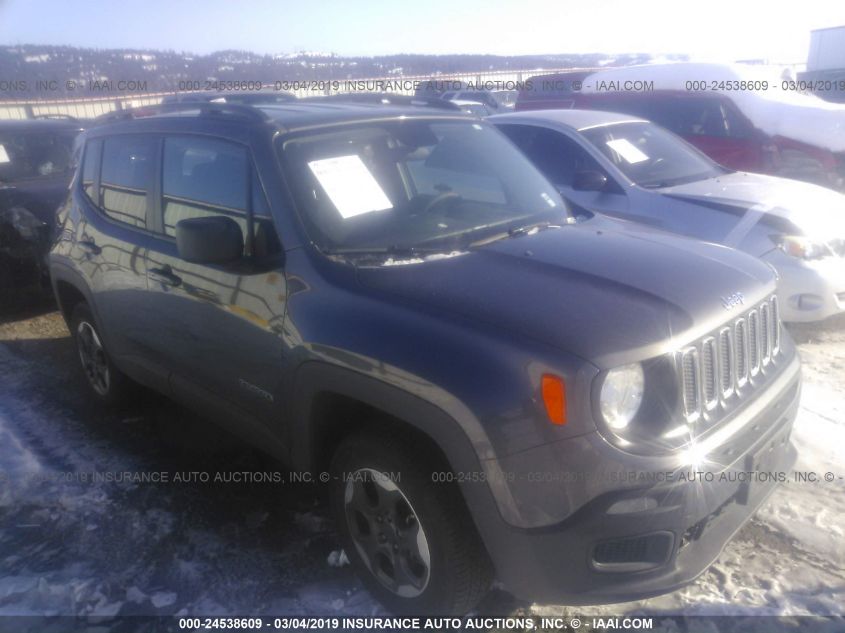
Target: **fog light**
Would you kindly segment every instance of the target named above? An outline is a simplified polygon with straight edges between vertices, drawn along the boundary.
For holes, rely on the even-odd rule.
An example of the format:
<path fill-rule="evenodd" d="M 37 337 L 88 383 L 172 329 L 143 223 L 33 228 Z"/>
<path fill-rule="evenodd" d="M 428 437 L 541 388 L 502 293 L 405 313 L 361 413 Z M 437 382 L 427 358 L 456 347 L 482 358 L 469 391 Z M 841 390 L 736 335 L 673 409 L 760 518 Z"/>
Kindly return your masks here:
<path fill-rule="evenodd" d="M 813 294 L 803 294 L 799 295 L 792 296 L 792 301 L 796 308 L 803 311 L 812 311 L 820 309 L 823 305 L 823 299 L 821 296 Z"/>
<path fill-rule="evenodd" d="M 606 513 L 609 514 L 628 514 L 649 511 L 658 508 L 658 503 L 656 499 L 649 497 L 639 497 L 641 498 L 627 499 L 619 501 L 610 506 Z"/>

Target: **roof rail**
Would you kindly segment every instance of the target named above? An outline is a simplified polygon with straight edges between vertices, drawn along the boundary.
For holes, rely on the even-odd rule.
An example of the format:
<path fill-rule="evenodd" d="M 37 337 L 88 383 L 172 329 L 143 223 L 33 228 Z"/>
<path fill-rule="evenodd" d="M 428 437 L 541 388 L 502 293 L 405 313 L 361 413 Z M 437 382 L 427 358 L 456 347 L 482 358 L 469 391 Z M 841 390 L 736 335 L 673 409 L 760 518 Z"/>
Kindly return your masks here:
<path fill-rule="evenodd" d="M 227 115 L 234 116 L 257 122 L 263 122 L 269 119 L 261 110 L 248 105 L 213 102 L 177 102 L 175 103 L 166 103 L 148 106 L 143 106 L 110 112 L 99 116 L 94 120 L 98 123 L 134 119 L 171 113 L 196 111 L 200 115 Z"/>
<path fill-rule="evenodd" d="M 200 91 L 178 92 L 164 96 L 161 104 L 176 103 L 186 103 L 207 102 L 251 105 L 281 103 L 296 100 L 295 95 L 286 91 L 266 89 L 255 91 Z"/>
<path fill-rule="evenodd" d="M 428 107 L 454 111 L 462 111 L 458 105 L 451 102 L 434 97 L 424 97 L 412 96 L 383 92 L 355 92 L 351 93 L 340 93 L 327 96 L 308 97 L 297 99 L 302 102 L 334 102 L 363 103 L 389 105 Z"/>

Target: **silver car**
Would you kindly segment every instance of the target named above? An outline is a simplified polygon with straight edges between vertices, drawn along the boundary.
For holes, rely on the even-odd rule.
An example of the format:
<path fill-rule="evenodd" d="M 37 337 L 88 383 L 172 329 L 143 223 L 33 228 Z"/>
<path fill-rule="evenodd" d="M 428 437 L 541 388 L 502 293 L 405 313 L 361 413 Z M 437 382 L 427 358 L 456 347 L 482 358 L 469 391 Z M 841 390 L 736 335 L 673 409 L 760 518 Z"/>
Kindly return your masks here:
<path fill-rule="evenodd" d="M 780 277 L 778 293 L 784 321 L 817 321 L 845 311 L 845 195 L 813 184 L 776 177 L 732 171 L 719 165 L 674 134 L 650 122 L 625 115 L 597 111 L 547 110 L 497 115 L 490 118 L 539 167 L 582 216 L 597 213 L 619 217 L 748 252 L 773 265 Z"/>

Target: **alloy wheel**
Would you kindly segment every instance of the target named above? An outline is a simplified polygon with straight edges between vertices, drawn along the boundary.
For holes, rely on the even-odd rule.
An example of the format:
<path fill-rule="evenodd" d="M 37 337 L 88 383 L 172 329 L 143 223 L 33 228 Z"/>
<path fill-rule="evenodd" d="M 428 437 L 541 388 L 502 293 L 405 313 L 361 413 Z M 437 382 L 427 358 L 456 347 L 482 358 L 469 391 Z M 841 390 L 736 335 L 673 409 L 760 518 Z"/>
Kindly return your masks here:
<path fill-rule="evenodd" d="M 88 321 L 81 321 L 77 328 L 76 337 L 78 350 L 83 369 L 89 382 L 95 391 L 102 396 L 108 395 L 110 384 L 110 375 L 108 363 L 104 348 L 96 331 Z"/>
<path fill-rule="evenodd" d="M 428 539 L 409 500 L 388 474 L 365 468 L 347 475 L 344 493 L 344 506 L 350 534 L 357 551 L 370 571 L 388 590 L 401 597 L 410 598 L 418 596 L 424 592 L 429 582 L 431 560 Z"/>

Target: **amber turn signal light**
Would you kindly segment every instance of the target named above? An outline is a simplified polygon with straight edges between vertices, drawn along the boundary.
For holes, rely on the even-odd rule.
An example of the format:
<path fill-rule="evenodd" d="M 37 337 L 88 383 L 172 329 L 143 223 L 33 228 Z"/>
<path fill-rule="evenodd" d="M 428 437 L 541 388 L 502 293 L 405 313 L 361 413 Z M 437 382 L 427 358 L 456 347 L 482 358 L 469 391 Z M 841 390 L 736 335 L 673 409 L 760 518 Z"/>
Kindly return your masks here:
<path fill-rule="evenodd" d="M 566 412 L 566 393 L 564 380 L 559 377 L 549 374 L 543 374 L 541 382 L 541 388 L 543 400 L 548 418 L 554 424 L 559 425 L 563 425 L 567 423 Z"/>

